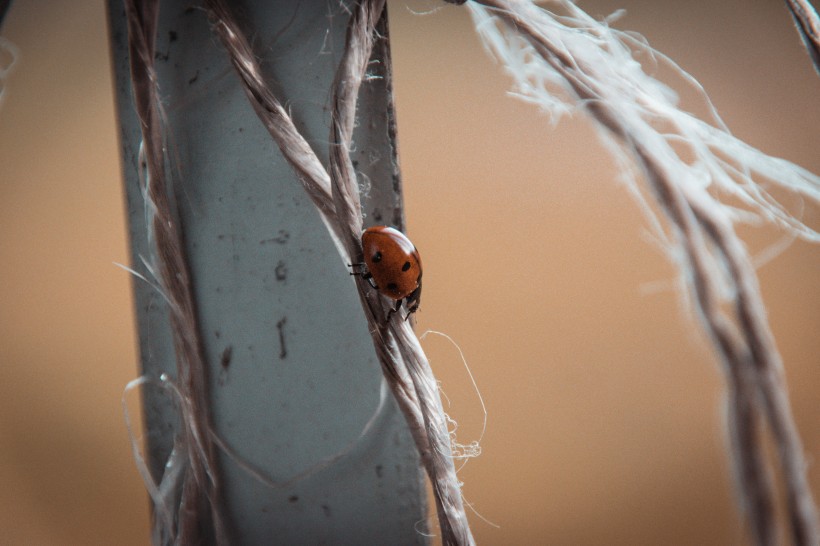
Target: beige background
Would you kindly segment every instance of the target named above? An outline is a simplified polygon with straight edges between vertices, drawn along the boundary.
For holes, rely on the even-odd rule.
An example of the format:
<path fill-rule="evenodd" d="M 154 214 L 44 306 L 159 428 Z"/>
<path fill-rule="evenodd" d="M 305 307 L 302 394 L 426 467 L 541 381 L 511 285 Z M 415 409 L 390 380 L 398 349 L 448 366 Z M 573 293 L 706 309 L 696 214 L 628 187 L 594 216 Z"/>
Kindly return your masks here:
<path fill-rule="evenodd" d="M 410 235 L 425 256 L 425 290 L 418 328 L 445 331 L 462 346 L 490 413 L 481 456 L 461 471 L 466 498 L 499 529 L 472 517 L 475 534 L 482 544 L 744 544 L 747 538 L 734 506 L 724 444 L 720 371 L 711 352 L 671 290 L 643 290 L 673 278 L 674 270 L 645 239 L 645 223 L 614 177 L 612 165 L 583 116 L 565 119 L 554 129 L 533 108 L 504 96 L 510 81 L 485 57 L 462 10 L 432 2 L 390 2 L 401 154 Z M 147 544 L 147 500 L 133 464 L 119 406 L 122 387 L 138 373 L 128 277 L 111 263 L 128 261 L 103 7 L 100 1 L 15 0 L 2 33 L 22 48 L 23 61 L 9 81 L 0 116 L 0 523 L 3 544 Z M 811 69 L 781 1 L 698 2 L 597 0 L 581 5 L 598 16 L 626 6 L 628 14 L 616 25 L 639 31 L 701 80 L 734 133 L 756 146 L 820 173 L 820 79 Z M 787 366 L 793 404 L 810 459 L 819 457 L 820 249 L 797 243 L 759 271 L 771 321 Z M 481 410 L 454 347 L 439 337 L 424 341 L 466 443 L 480 434 Z M 778 238 L 776 232 L 745 230 L 756 252 Z M 820 493 L 820 470 L 810 472 L 815 492 Z M 818 211 L 806 211 L 806 220 L 820 226 Z"/>

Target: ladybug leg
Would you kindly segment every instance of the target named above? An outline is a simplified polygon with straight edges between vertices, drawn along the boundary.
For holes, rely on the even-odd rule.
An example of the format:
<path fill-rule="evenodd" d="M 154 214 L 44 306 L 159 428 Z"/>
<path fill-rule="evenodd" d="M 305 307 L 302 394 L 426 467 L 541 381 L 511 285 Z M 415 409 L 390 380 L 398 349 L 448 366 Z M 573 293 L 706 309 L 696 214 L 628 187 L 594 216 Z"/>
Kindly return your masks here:
<path fill-rule="evenodd" d="M 353 276 L 362 276 L 362 278 L 367 280 L 372 278 L 372 275 L 368 272 L 367 271 L 363 272 L 356 271 L 352 271 L 348 273 Z"/>
<path fill-rule="evenodd" d="M 387 315 L 386 321 L 388 321 L 389 322 L 391 315 L 399 311 L 401 307 L 402 301 L 400 298 L 396 303 L 395 307 L 390 309 Z"/>
<path fill-rule="evenodd" d="M 413 299 L 413 294 L 412 294 L 406 298 L 406 303 L 408 307 L 407 315 L 403 318 L 406 322 L 410 317 L 410 316 L 417 312 L 420 303 L 420 299 Z"/>
<path fill-rule="evenodd" d="M 415 313 L 418 309 L 419 307 L 419 303 L 420 302 L 416 301 L 409 307 L 407 314 L 404 319 L 405 321 L 409 319 L 411 315 Z"/>
<path fill-rule="evenodd" d="M 350 272 L 350 276 L 351 275 L 361 276 L 363 279 L 367 280 L 371 287 L 377 290 L 378 290 L 378 287 L 373 279 L 371 274 L 368 272 L 360 273 L 362 272 Z"/>
<path fill-rule="evenodd" d="M 404 320 L 408 320 L 409 316 L 417 311 L 420 305 L 421 287 L 421 281 L 418 286 L 406 299 L 406 303 L 408 308 L 408 313 Z"/>
<path fill-rule="evenodd" d="M 371 287 L 377 290 L 378 290 L 378 287 L 375 282 L 370 272 L 363 272 L 365 273 L 361 273 L 362 278 L 366 280 L 367 280 Z"/>
<path fill-rule="evenodd" d="M 378 287 L 372 277 L 372 274 L 366 269 L 363 270 L 355 271 L 350 271 L 349 274 L 355 276 L 360 276 L 367 281 L 373 288 L 378 290 Z M 348 267 L 355 268 L 357 267 L 362 268 L 366 268 L 366 265 L 363 263 L 358 263 L 356 264 L 348 264 Z"/>

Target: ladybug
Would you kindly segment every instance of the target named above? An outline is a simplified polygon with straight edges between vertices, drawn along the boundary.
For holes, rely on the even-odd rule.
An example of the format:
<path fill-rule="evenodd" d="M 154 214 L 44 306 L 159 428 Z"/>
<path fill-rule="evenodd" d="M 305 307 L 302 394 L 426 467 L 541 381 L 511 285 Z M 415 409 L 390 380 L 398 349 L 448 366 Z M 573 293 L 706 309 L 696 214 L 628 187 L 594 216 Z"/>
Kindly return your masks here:
<path fill-rule="evenodd" d="M 415 246 L 402 232 L 387 226 L 373 226 L 365 230 L 362 235 L 362 244 L 364 256 L 364 264 L 353 264 L 361 269 L 364 265 L 365 270 L 355 271 L 351 275 L 360 275 L 382 294 L 396 301 L 395 307 L 388 313 L 388 317 L 399 310 L 404 299 L 408 308 L 407 318 L 419 308 L 422 283 L 422 266 L 420 256 Z"/>

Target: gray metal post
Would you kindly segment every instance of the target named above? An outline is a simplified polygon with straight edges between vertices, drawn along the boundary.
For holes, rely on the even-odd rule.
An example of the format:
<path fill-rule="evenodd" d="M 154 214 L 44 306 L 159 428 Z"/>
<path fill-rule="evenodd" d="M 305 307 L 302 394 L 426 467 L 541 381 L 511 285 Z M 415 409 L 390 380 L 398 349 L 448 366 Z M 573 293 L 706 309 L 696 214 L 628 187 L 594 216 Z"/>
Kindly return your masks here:
<path fill-rule="evenodd" d="M 159 27 L 157 69 L 167 118 L 170 168 L 192 275 L 210 374 L 210 391 L 216 432 L 239 456 L 277 481 L 284 481 L 348 445 L 359 434 L 379 404 L 381 374 L 353 285 L 316 211 L 251 108 L 204 13 L 185 0 L 173 0 L 163 4 Z M 417 529 L 424 529 L 424 488 L 416 451 L 401 414 L 390 397 L 372 429 L 344 458 L 286 488 L 271 488 L 259 482 L 223 453 L 219 453 L 229 515 L 240 544 L 425 544 Z M 344 38 L 347 13 L 338 2 L 255 2 L 236 8 L 282 100 L 289 106 L 299 128 L 322 157 L 327 157 L 330 86 Z M 394 137 L 388 48 L 384 41 L 360 100 L 355 160 L 369 186 L 363 206 L 368 224 L 402 225 L 401 196 Z M 136 270 L 145 272 L 139 257 L 151 255 L 137 168 L 140 137 L 131 95 L 125 13 L 119 0 L 108 1 L 133 264 Z M 145 282 L 134 280 L 143 373 L 157 378 L 162 372 L 175 376 L 173 346 L 163 297 Z M 178 422 L 174 404 L 159 390 L 147 388 L 143 396 L 150 469 L 156 480 L 162 476 Z"/>

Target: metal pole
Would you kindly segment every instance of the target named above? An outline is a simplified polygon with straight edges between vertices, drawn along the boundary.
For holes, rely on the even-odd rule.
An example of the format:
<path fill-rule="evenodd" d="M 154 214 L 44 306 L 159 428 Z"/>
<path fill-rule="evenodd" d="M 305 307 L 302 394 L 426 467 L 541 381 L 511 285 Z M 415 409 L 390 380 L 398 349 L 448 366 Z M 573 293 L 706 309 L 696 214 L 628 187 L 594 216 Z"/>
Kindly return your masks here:
<path fill-rule="evenodd" d="M 185 1 L 173 0 L 163 4 L 158 39 L 157 71 L 167 117 L 169 170 L 180 214 L 207 356 L 215 431 L 244 461 L 281 483 L 348 446 L 356 438 L 379 406 L 381 373 L 354 289 L 321 220 L 293 174 L 253 112 L 203 11 Z M 228 511 L 239 544 L 423 544 L 427 540 L 420 534 L 426 514 L 422 476 L 414 444 L 391 397 L 371 429 L 342 459 L 285 487 L 268 487 L 223 452 L 219 454 Z M 322 157 L 327 157 L 329 91 L 344 36 L 348 13 L 337 2 L 275 3 L 260 1 L 243 3 L 241 18 L 281 99 L 289 105 L 299 128 Z M 355 160 L 370 188 L 363 203 L 367 223 L 402 226 L 403 219 L 391 93 L 389 53 L 386 39 L 374 54 L 373 73 L 360 98 Z M 108 1 L 133 267 L 146 274 L 140 258 L 151 256 L 137 166 L 140 137 L 131 94 L 125 13 L 119 0 Z M 143 373 L 150 376 L 175 375 L 175 362 L 167 309 L 161 295 L 147 283 L 135 279 L 134 289 Z M 145 389 L 143 397 L 150 471 L 160 481 L 179 422 L 173 402 L 157 389 Z"/>

